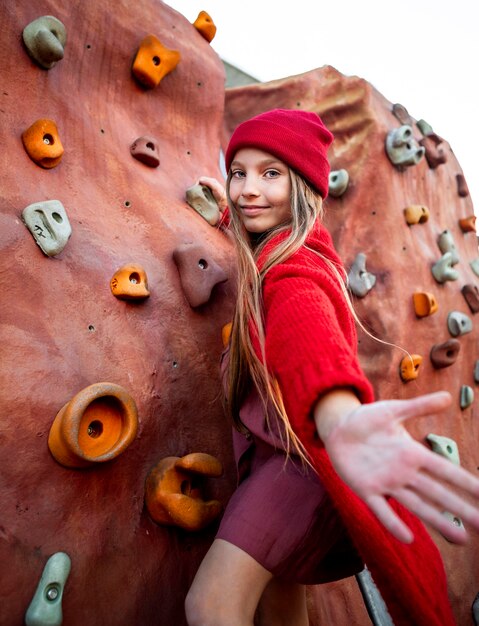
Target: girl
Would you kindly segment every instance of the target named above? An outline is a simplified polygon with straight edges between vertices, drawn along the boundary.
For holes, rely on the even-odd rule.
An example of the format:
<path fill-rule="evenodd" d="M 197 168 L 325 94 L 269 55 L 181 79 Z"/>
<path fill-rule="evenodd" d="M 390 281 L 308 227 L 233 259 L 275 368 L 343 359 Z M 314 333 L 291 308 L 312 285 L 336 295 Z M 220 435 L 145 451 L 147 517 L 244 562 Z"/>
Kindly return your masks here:
<path fill-rule="evenodd" d="M 415 514 L 451 540 L 463 544 L 466 533 L 449 522 L 441 511 L 448 510 L 479 530 L 479 511 L 442 484 L 443 479 L 478 497 L 479 480 L 412 439 L 402 424 L 407 418 L 441 412 L 451 403 L 449 393 L 440 392 L 408 400 L 373 402 L 372 388 L 358 364 L 353 314 L 343 280 L 344 272 L 329 235 L 321 223 L 322 201 L 327 195 L 329 168 L 327 149 L 333 138 L 316 113 L 294 110 L 270 110 L 239 125 L 232 136 L 225 157 L 228 174 L 226 186 L 232 231 L 237 244 L 239 267 L 238 299 L 229 347 L 223 360 L 229 409 L 235 425 L 234 445 L 240 483 L 227 507 L 216 538 L 199 569 L 185 603 L 189 626 L 308 626 L 304 585 L 330 581 L 354 574 L 367 563 L 396 625 L 444 626 L 455 623 L 448 602 L 444 570 L 437 550 Z M 199 181 L 210 186 L 218 200 L 224 204 L 222 186 L 208 177 Z"/>

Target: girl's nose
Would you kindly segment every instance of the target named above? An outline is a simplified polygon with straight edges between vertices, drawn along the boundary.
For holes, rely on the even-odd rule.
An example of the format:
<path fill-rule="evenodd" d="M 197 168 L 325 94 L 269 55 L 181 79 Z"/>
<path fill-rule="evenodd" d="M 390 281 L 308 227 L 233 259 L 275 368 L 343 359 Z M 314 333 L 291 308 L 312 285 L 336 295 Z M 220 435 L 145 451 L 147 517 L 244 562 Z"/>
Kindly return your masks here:
<path fill-rule="evenodd" d="M 244 196 L 255 196 L 259 195 L 258 187 L 257 182 L 255 177 L 251 176 L 246 176 L 244 179 L 242 194 Z"/>

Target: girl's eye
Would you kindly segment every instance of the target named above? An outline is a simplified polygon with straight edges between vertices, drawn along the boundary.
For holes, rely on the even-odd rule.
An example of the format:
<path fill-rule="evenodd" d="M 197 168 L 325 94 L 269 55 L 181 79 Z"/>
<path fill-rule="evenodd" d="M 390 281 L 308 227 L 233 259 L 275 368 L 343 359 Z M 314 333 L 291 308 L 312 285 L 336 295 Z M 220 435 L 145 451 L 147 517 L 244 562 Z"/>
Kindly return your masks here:
<path fill-rule="evenodd" d="M 237 178 L 241 178 L 244 176 L 244 172 L 241 170 L 236 170 L 232 171 L 232 177 Z"/>
<path fill-rule="evenodd" d="M 276 170 L 267 170 L 265 173 L 266 176 L 270 178 L 274 178 L 279 176 L 280 174 L 280 172 Z"/>

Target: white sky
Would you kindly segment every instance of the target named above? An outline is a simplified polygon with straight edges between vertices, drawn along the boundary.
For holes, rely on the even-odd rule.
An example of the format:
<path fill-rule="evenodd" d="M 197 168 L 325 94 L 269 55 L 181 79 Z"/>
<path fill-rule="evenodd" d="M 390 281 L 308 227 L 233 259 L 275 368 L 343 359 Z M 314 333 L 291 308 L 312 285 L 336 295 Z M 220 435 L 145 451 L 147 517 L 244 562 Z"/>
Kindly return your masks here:
<path fill-rule="evenodd" d="M 473 200 L 479 209 L 479 131 L 479 0 L 334 0 L 327 3 L 316 0 L 166 0 L 169 5 L 193 22 L 201 10 L 207 11 L 217 26 L 217 33 L 211 44 L 220 57 L 260 80 L 266 81 L 302 73 L 324 65 L 331 65 L 345 75 L 358 75 L 374 85 L 389 101 L 402 103 L 415 119 L 425 119 L 437 133 L 449 142 L 461 165 Z"/>

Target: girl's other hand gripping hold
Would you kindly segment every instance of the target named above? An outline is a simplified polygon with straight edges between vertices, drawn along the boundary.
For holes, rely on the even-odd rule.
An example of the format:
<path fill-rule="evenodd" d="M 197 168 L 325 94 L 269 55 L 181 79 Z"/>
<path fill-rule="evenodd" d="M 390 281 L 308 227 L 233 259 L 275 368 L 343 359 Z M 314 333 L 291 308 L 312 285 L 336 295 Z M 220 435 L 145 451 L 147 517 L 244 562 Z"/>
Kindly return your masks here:
<path fill-rule="evenodd" d="M 479 530 L 479 510 L 454 492 L 453 487 L 458 487 L 472 496 L 479 497 L 479 480 L 467 471 L 433 452 L 413 439 L 404 427 L 403 422 L 410 418 L 429 415 L 443 411 L 450 405 L 451 397 L 448 392 L 438 392 L 407 400 L 390 400 L 361 405 L 352 391 L 339 389 L 326 394 L 316 405 L 314 413 L 317 429 L 337 473 L 367 504 L 386 528 L 399 540 L 409 544 L 413 539 L 412 532 L 399 518 L 388 504 L 386 497 L 391 496 L 441 533 L 449 540 L 456 543 L 464 543 L 468 540 L 466 532 L 449 521 L 441 512 L 448 511 L 459 517 L 466 523 Z M 450 483 L 450 487 L 443 485 L 443 481 Z"/>

